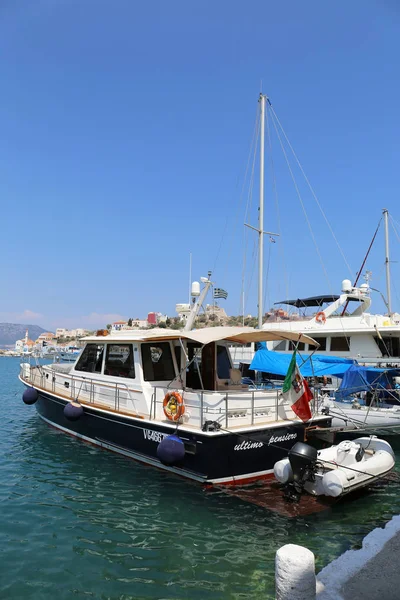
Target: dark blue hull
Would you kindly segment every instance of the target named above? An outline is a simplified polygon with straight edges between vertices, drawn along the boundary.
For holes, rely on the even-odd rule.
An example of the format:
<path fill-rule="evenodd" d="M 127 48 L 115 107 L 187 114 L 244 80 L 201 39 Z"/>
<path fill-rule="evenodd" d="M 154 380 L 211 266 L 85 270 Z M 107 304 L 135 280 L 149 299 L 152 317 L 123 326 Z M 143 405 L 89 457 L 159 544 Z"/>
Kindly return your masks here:
<path fill-rule="evenodd" d="M 287 456 L 287 451 L 298 441 L 303 441 L 307 423 L 295 423 L 271 426 L 241 432 L 227 431 L 211 432 L 191 431 L 179 425 L 177 434 L 185 444 L 185 456 L 179 465 L 171 466 L 163 465 L 157 457 L 157 448 L 160 440 L 176 431 L 176 424 L 162 424 L 138 418 L 130 417 L 86 405 L 82 416 L 76 421 L 70 421 L 64 415 L 64 408 L 68 401 L 38 389 L 39 397 L 35 406 L 40 416 L 48 423 L 68 433 L 100 446 L 148 464 L 171 471 L 185 477 L 205 483 L 223 484 L 242 483 L 271 476 L 275 462 Z M 319 426 L 330 426 L 330 417 L 318 422 Z"/>

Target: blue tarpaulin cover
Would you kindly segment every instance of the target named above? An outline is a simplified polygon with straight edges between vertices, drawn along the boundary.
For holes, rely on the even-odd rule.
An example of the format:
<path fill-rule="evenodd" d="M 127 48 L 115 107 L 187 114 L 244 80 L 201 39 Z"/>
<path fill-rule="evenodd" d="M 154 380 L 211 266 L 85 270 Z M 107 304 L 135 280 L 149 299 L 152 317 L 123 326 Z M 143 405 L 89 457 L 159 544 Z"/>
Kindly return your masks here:
<path fill-rule="evenodd" d="M 296 357 L 301 373 L 305 377 L 334 375 L 332 376 L 343 377 L 343 375 L 356 361 L 350 359 L 338 357 L 321 355 L 313 355 L 311 360 L 306 360 L 310 355 L 302 354 L 301 357 L 298 353 Z M 278 375 L 286 375 L 292 356 L 291 354 L 281 354 L 277 352 L 270 351 L 265 347 L 256 352 L 250 366 L 252 370 L 270 373 Z"/>
<path fill-rule="evenodd" d="M 387 389 L 391 387 L 393 376 L 399 373 L 399 369 L 384 369 L 369 367 L 365 367 L 357 365 L 352 365 L 344 374 L 341 384 L 336 393 L 336 398 L 340 399 L 354 393 L 376 389 Z"/>

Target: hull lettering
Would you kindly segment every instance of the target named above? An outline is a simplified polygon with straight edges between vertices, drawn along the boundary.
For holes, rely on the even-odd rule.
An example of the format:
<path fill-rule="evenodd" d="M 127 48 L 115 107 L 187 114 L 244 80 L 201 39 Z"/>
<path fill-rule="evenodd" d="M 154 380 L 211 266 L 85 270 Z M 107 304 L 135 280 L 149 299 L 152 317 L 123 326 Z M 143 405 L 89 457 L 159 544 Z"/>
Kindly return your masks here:
<path fill-rule="evenodd" d="M 168 434 L 152 430 L 147 429 L 143 429 L 144 439 L 158 443 L 160 443 L 166 436 L 167 438 Z"/>
<path fill-rule="evenodd" d="M 298 436 L 297 433 L 289 433 L 279 436 L 272 436 L 269 440 L 268 445 L 272 444 L 281 443 L 286 441 L 293 440 L 297 439 Z"/>
<path fill-rule="evenodd" d="M 262 447 L 264 445 L 263 442 L 255 442 L 247 441 L 243 440 L 240 444 L 235 445 L 234 448 L 235 451 L 246 450 L 254 449 Z"/>

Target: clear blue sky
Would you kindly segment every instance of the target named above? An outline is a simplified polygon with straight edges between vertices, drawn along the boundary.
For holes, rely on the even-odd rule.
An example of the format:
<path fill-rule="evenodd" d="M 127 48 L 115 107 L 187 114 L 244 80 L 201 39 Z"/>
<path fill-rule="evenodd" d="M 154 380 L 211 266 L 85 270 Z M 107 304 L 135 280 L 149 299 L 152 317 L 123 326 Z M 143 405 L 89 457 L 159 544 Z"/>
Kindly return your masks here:
<path fill-rule="evenodd" d="M 0 187 L 2 203 L 0 272 L 3 286 L 0 302 L 0 320 L 36 324 L 53 329 L 57 326 L 102 326 L 115 317 L 143 317 L 153 310 L 174 315 L 175 303 L 187 301 L 189 254 L 193 254 L 193 280 L 216 266 L 213 279 L 230 294 L 222 304 L 230 314 L 239 314 L 241 303 L 244 203 L 241 193 L 254 125 L 261 80 L 354 272 L 358 269 L 385 205 L 399 223 L 399 91 L 400 9 L 396 0 L 308 1 L 163 1 L 139 2 L 132 0 L 2 0 L 0 7 L 0 77 L 2 85 L 0 104 Z M 276 244 L 266 243 L 266 262 L 270 264 L 266 306 L 285 297 L 337 292 L 348 270 L 310 193 L 297 177 L 329 280 L 324 275 L 278 144 L 272 139 L 282 233 Z M 368 265 L 373 273 L 372 285 L 384 289 L 382 231 Z M 267 167 L 265 228 L 276 231 L 278 220 L 273 197 L 269 157 Z M 256 314 L 255 272 L 246 300 L 246 312 Z M 250 286 L 254 237 L 247 251 L 246 286 Z M 393 261 L 399 259 L 399 242 L 391 231 Z M 392 291 L 395 308 L 400 311 L 400 286 Z M 393 264 L 393 279 L 398 278 L 399 266 Z M 251 221 L 255 226 L 257 216 L 253 207 Z M 255 182 L 253 206 L 258 202 Z M 372 308 L 383 309 L 378 300 Z"/>

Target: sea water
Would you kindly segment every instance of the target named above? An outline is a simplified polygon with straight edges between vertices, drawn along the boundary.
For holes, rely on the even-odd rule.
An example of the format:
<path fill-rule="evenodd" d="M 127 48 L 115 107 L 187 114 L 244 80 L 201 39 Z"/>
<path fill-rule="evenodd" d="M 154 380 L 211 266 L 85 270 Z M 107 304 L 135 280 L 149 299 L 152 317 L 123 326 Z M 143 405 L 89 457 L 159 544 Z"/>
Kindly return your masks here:
<path fill-rule="evenodd" d="M 10 600 L 108 599 L 113 600 L 176 599 L 257 599 L 274 597 L 274 562 L 276 550 L 287 542 L 304 545 L 315 553 L 317 570 L 348 549 L 360 547 L 363 537 L 375 527 L 382 526 L 395 514 L 400 514 L 400 484 L 395 482 L 354 499 L 348 498 L 324 512 L 306 517 L 290 519 L 222 493 L 209 492 L 199 486 L 169 474 L 83 443 L 50 427 L 39 418 L 34 407 L 25 406 L 22 401 L 23 386 L 17 379 L 20 358 L 0 357 L 1 412 L 0 447 L 0 598 Z"/>

